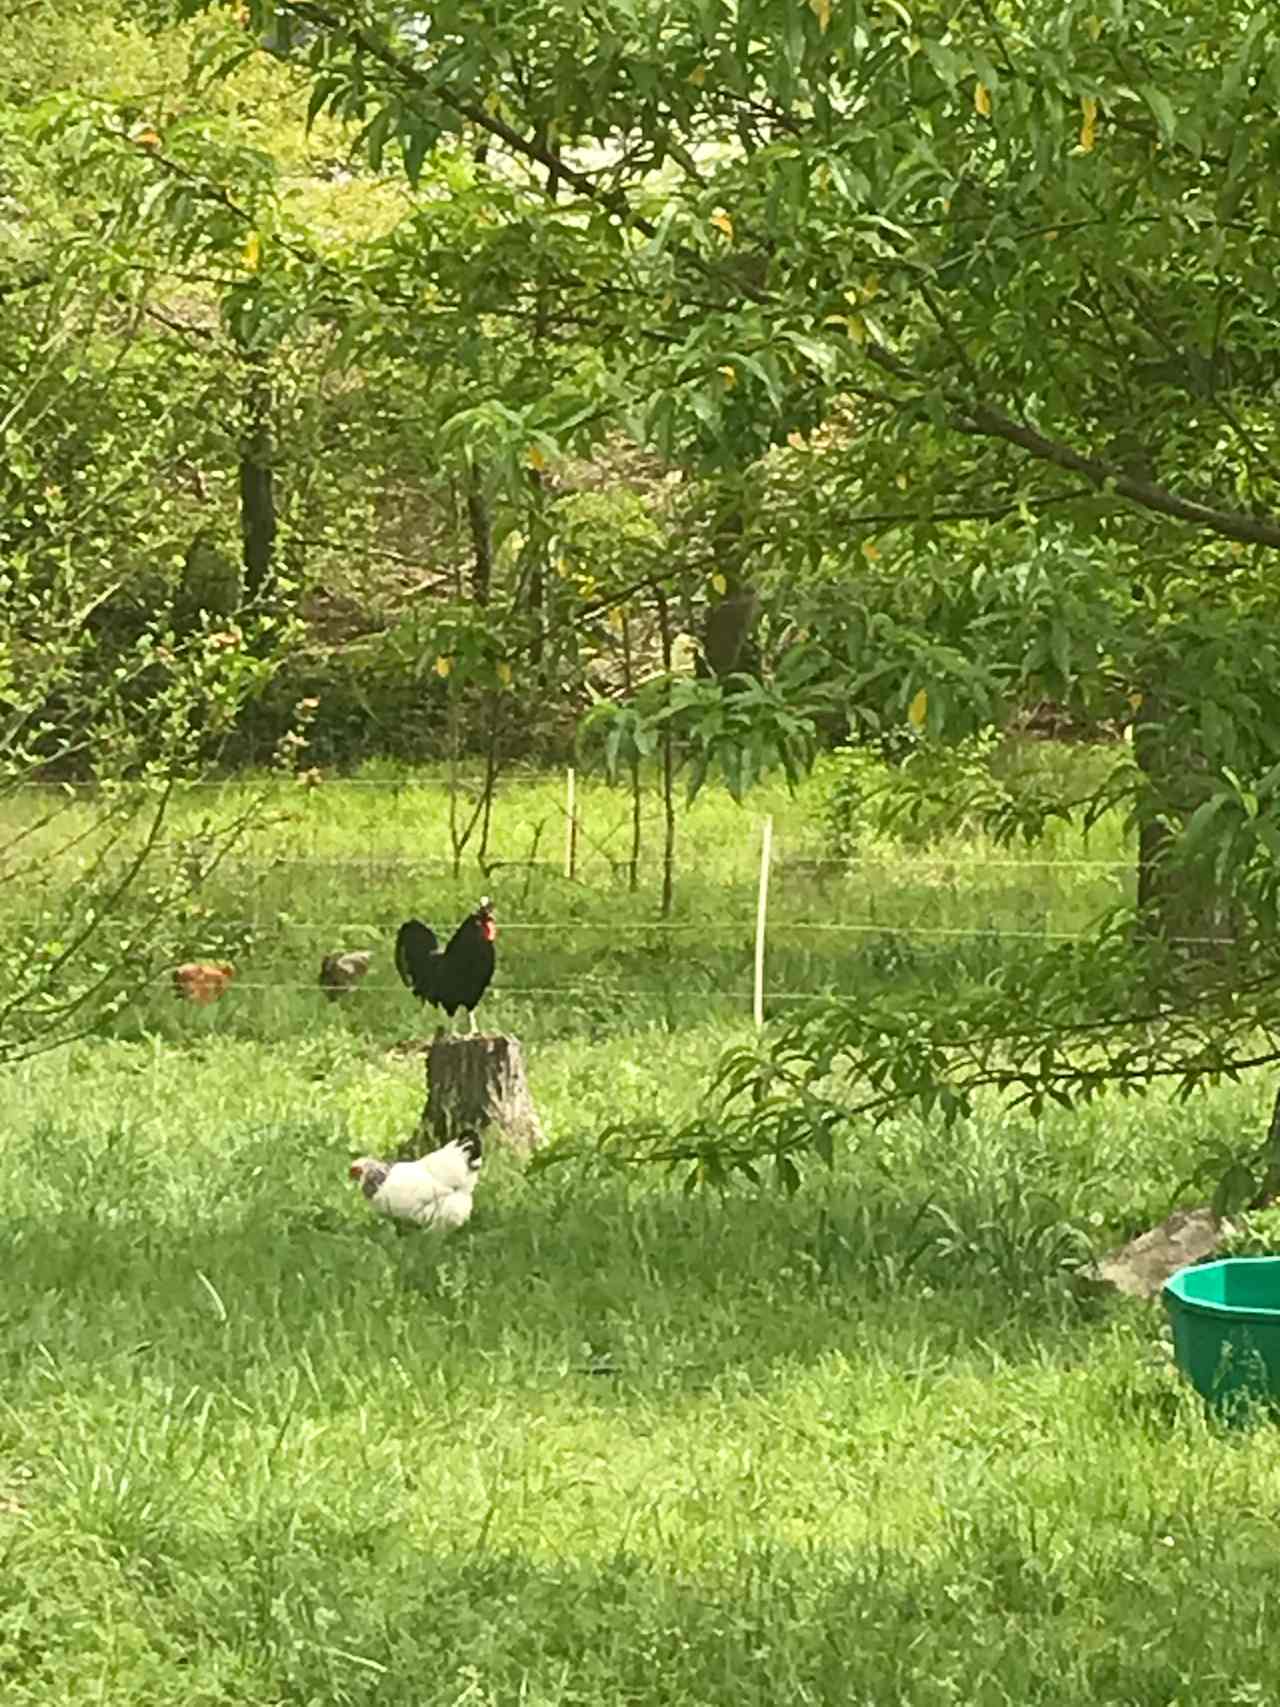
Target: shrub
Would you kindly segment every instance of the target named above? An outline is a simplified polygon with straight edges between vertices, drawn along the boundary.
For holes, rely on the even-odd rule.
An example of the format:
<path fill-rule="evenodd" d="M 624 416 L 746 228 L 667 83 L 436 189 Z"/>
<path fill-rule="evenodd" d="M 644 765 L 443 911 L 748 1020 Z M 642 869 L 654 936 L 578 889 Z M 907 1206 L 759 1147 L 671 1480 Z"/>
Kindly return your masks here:
<path fill-rule="evenodd" d="M 898 746 L 904 756 L 892 764 L 869 745 L 839 748 L 823 762 L 825 785 L 820 811 L 828 847 L 837 858 L 855 859 L 868 840 L 889 839 L 913 847 L 925 847 L 947 834 L 978 832 L 989 821 L 1009 791 L 992 775 L 991 760 L 1001 738 L 989 728 L 948 746 L 913 732 Z"/>

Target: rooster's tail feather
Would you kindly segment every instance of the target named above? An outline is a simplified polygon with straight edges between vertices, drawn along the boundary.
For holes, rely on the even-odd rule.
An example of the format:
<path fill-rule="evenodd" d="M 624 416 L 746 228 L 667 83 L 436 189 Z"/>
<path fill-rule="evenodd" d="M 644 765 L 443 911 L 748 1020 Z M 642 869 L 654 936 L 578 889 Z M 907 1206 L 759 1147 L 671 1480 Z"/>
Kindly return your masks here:
<path fill-rule="evenodd" d="M 395 964 L 402 982 L 413 990 L 414 995 L 422 1000 L 435 999 L 435 982 L 440 958 L 438 937 L 419 919 L 411 918 L 401 925 L 397 934 L 395 950 Z"/>

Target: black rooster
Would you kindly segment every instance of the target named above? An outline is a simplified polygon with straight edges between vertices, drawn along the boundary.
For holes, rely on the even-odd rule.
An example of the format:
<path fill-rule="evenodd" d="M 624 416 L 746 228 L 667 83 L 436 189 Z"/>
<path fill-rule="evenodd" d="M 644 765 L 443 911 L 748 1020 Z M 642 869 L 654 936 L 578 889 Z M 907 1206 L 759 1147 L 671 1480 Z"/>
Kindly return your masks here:
<path fill-rule="evenodd" d="M 473 1011 L 487 989 L 494 973 L 496 928 L 490 897 L 482 897 L 478 908 L 461 923 L 442 952 L 435 932 L 414 917 L 401 925 L 396 938 L 395 965 L 402 980 L 420 1001 L 428 1001 L 442 1008 L 451 1021 L 458 1007 L 468 1010 L 470 1032 L 477 1030 Z"/>

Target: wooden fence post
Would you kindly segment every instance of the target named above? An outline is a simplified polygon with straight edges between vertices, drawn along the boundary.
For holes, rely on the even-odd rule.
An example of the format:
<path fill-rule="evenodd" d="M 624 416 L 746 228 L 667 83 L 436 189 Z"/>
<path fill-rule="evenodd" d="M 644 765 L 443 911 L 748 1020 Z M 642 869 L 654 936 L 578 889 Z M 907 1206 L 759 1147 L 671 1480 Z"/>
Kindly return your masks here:
<path fill-rule="evenodd" d="M 569 767 L 567 771 L 566 788 L 566 816 L 564 872 L 567 879 L 574 879 L 576 871 L 577 833 L 576 804 L 576 775 L 574 767 Z"/>
<path fill-rule="evenodd" d="M 771 814 L 763 820 L 756 928 L 754 984 L 754 1020 L 758 1027 L 764 1024 L 763 998 L 765 945 L 768 891 L 771 856 L 773 821 Z"/>

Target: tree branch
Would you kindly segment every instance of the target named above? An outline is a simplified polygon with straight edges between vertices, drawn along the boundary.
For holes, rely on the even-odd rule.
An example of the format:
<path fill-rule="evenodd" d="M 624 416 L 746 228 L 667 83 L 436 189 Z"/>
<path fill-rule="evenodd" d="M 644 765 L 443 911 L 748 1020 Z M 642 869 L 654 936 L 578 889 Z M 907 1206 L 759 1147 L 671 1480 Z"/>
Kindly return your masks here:
<path fill-rule="evenodd" d="M 1078 486 L 1056 493 L 1022 499 L 1009 500 L 985 506 L 977 505 L 921 512 L 860 512 L 845 516 L 836 515 L 831 519 L 843 529 L 862 526 L 917 525 L 938 522 L 957 522 L 1001 519 L 1025 509 L 1034 511 L 1046 509 L 1095 495 L 1094 486 Z"/>
<path fill-rule="evenodd" d="M 1097 489 L 1126 499 L 1139 507 L 1244 543 L 1280 548 L 1280 520 L 1218 508 L 1178 496 L 1155 483 L 1128 475 L 1115 465 L 1084 454 L 987 405 L 974 403 L 955 390 L 949 391 L 946 399 L 958 413 L 951 426 L 958 432 L 1001 440 L 1027 452 L 1033 458 L 1081 475 Z M 864 348 L 869 359 L 886 372 L 916 385 L 924 383 L 909 365 L 880 344 L 868 343 Z"/>
<path fill-rule="evenodd" d="M 970 423 L 957 423 L 958 430 L 998 438 L 1027 451 L 1032 457 L 1085 476 L 1100 490 L 1111 491 L 1145 509 L 1248 544 L 1280 548 L 1280 521 L 1217 508 L 1178 496 L 1153 482 L 1129 476 L 1103 461 L 1082 454 L 983 404 L 970 410 Z"/>
<path fill-rule="evenodd" d="M 458 96 L 447 84 L 435 82 L 407 60 L 397 54 L 362 27 L 339 16 L 317 0 L 286 0 L 286 11 L 339 34 L 410 87 L 504 143 L 516 155 L 543 167 L 557 181 L 567 183 L 588 199 L 615 212 L 647 236 L 656 236 L 658 226 L 635 213 L 621 192 L 608 189 L 572 166 L 539 136 L 526 137 L 488 110 Z"/>
<path fill-rule="evenodd" d="M 485 108 L 458 96 L 447 84 L 437 83 L 366 30 L 331 11 L 321 0 L 283 0 L 289 12 L 337 33 L 412 89 L 504 143 L 517 156 L 546 169 L 549 183 L 566 183 L 591 202 L 615 215 L 626 225 L 650 238 L 658 237 L 659 225 L 635 210 L 622 190 L 607 187 L 569 164 L 563 155 L 550 148 L 541 131 L 528 138 Z M 721 279 L 722 273 L 710 260 L 678 242 L 668 250 L 706 278 Z M 764 305 L 770 301 L 769 293 L 737 274 L 732 282 L 735 293 L 752 302 Z"/>
<path fill-rule="evenodd" d="M 41 269 L 20 278 L 0 282 L 0 299 L 36 288 L 50 281 L 54 277 L 53 269 Z"/>

